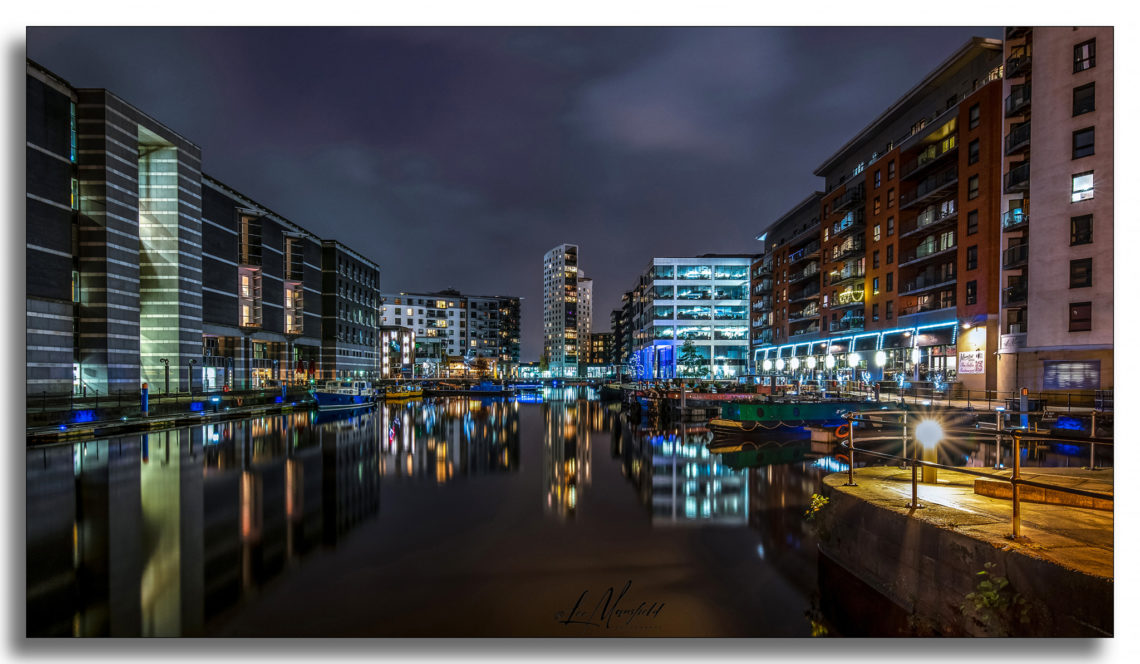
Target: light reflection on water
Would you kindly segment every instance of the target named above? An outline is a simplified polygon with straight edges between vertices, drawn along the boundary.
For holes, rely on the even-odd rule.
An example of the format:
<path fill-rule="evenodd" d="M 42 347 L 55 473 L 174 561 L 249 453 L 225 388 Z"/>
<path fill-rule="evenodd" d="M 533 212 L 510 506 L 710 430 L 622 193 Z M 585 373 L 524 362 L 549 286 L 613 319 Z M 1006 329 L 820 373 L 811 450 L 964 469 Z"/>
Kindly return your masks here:
<path fill-rule="evenodd" d="M 272 583 L 287 579 L 318 552 L 331 552 L 353 535 L 385 514 L 407 512 L 429 523 L 442 515 L 421 512 L 416 502 L 382 501 L 382 487 L 424 491 L 468 481 L 493 482 L 515 501 L 541 501 L 538 520 L 587 532 L 583 514 L 630 532 L 639 520 L 657 529 L 710 527 L 733 537 L 712 537 L 704 546 L 733 557 L 742 552 L 786 575 L 796 593 L 785 599 L 792 616 L 802 616 L 815 589 L 814 548 L 801 516 L 825 471 L 807 463 L 733 471 L 706 450 L 711 434 L 703 427 L 681 426 L 663 429 L 628 420 L 615 405 L 598 403 L 593 392 L 558 387 L 520 400 L 432 399 L 339 413 L 300 412 L 27 450 L 27 606 L 29 635 L 204 635 L 259 607 L 254 600 Z M 529 409 L 539 418 L 525 434 L 520 413 Z M 631 500 L 641 505 L 641 516 L 620 506 Z M 447 545 L 461 551 L 468 543 L 454 540 Z M 518 532 L 544 526 L 523 522 Z"/>

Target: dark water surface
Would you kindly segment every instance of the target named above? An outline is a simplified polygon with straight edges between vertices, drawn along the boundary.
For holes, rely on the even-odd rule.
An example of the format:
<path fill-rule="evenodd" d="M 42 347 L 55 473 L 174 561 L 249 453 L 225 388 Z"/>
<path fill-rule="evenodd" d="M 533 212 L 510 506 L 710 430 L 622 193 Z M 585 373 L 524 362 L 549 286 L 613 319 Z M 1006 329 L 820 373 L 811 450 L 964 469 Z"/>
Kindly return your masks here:
<path fill-rule="evenodd" d="M 818 617 L 816 547 L 802 515 L 825 470 L 818 461 L 733 471 L 704 448 L 712 434 L 702 427 L 656 428 L 629 420 L 616 408 L 571 391 L 547 390 L 540 401 L 437 399 L 346 413 L 295 413 L 28 450 L 27 457 L 28 633 L 32 635 L 417 636 L 803 636 L 828 632 Z"/>

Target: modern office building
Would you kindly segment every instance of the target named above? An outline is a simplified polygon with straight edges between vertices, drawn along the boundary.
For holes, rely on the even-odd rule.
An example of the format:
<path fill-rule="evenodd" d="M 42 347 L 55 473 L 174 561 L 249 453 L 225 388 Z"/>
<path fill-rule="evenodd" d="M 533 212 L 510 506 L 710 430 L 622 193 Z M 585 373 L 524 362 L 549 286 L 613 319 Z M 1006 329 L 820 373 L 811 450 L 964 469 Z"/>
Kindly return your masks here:
<path fill-rule="evenodd" d="M 449 372 L 448 366 L 454 363 L 467 367 L 477 364 L 483 368 L 479 372 L 502 377 L 515 375 L 519 361 L 521 298 L 510 296 L 465 295 L 453 288 L 432 293 L 391 293 L 382 295 L 380 315 L 383 324 L 409 327 L 415 331 L 417 361 L 422 365 L 417 375 L 443 375 Z"/>
<path fill-rule="evenodd" d="M 1102 389 L 1113 387 L 1114 87 L 1114 34 L 1112 26 L 1096 28 L 1050 27 L 1009 27 L 1005 33 L 1004 132 L 1001 256 L 1001 304 L 998 387 L 1005 392 L 1025 387 L 1032 391 Z"/>
<path fill-rule="evenodd" d="M 544 255 L 544 303 L 543 320 L 544 338 L 543 355 L 547 360 L 549 373 L 553 376 L 577 376 L 579 359 L 578 266 L 578 246 L 570 244 L 561 244 Z"/>
<path fill-rule="evenodd" d="M 761 269 L 768 265 L 772 275 L 772 327 L 755 326 L 754 365 L 776 383 L 806 379 L 929 381 L 939 387 L 996 389 L 996 371 L 992 358 L 998 343 L 999 263 L 996 248 L 1000 237 L 1002 42 L 977 38 L 970 40 L 836 152 L 814 172 L 825 180 L 816 235 L 801 225 L 811 221 L 811 196 L 768 227 Z M 758 313 L 766 303 L 762 293 L 753 293 Z M 812 293 L 818 279 L 818 298 Z"/>
<path fill-rule="evenodd" d="M 28 392 L 104 393 L 137 390 L 142 382 L 160 386 L 165 376 L 163 359 L 169 361 L 171 384 L 185 386 L 191 363 L 201 361 L 202 193 L 199 147 L 105 89 L 78 89 L 30 60 L 27 64 L 26 324 L 28 352 L 26 374 Z"/>
<path fill-rule="evenodd" d="M 335 240 L 323 240 L 322 245 L 322 320 L 323 353 L 322 372 L 325 378 L 346 379 L 350 378 L 373 379 L 380 378 L 379 349 L 380 304 L 379 267 L 373 261 Z"/>
<path fill-rule="evenodd" d="M 697 257 L 675 258 L 654 258 L 639 280 L 635 297 L 639 302 L 634 309 L 632 366 L 634 376 L 640 379 L 666 379 L 683 376 L 721 378 L 733 377 L 746 372 L 749 341 L 748 311 L 749 275 L 753 256 L 705 254 Z"/>
<path fill-rule="evenodd" d="M 205 229 L 202 252 L 203 277 L 202 292 L 202 384 L 205 389 L 257 389 L 275 381 L 302 382 L 320 378 L 322 333 L 321 325 L 322 245 L 318 237 L 211 177 L 204 177 L 202 221 Z"/>

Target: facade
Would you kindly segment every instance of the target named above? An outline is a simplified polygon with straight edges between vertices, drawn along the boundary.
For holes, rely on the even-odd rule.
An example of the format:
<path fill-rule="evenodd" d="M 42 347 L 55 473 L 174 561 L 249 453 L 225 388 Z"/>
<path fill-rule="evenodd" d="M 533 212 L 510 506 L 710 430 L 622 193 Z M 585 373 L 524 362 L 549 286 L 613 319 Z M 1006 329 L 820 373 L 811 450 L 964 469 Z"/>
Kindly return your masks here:
<path fill-rule="evenodd" d="M 585 354 L 587 350 L 584 346 L 592 333 L 593 293 L 593 280 L 585 275 L 585 271 L 579 270 L 578 286 L 578 335 L 580 356 Z"/>
<path fill-rule="evenodd" d="M 580 367 L 584 369 L 585 376 L 591 378 L 606 378 L 616 375 L 613 362 L 614 336 L 612 332 L 596 332 L 588 335 L 582 345 L 583 352 Z"/>
<path fill-rule="evenodd" d="M 202 384 L 205 389 L 257 389 L 278 382 L 304 382 L 321 377 L 322 311 L 322 252 L 321 239 L 216 180 L 204 176 L 202 221 L 204 230 L 202 257 L 203 273 L 202 296 Z"/>
<path fill-rule="evenodd" d="M 481 371 L 500 377 L 513 376 L 517 371 L 520 349 L 520 297 L 466 295 L 452 289 L 431 293 L 391 293 L 382 295 L 380 314 L 382 324 L 408 327 L 414 331 L 417 361 L 422 365 L 417 375 L 439 376 L 451 373 L 449 368 L 453 363 L 462 368 L 460 373 L 467 373 L 467 367 L 477 364 L 486 368 Z"/>
<path fill-rule="evenodd" d="M 1002 213 L 1002 289 L 998 380 L 999 390 L 1010 391 L 1025 387 L 1033 391 L 1113 388 L 1113 149 L 1114 47 L 1113 28 L 1013 27 L 1006 29 L 1004 98 L 1005 102 Z"/>
<path fill-rule="evenodd" d="M 579 351 L 578 336 L 579 331 L 578 296 L 578 246 L 570 244 L 562 244 L 546 253 L 544 257 L 544 310 L 543 314 L 544 342 L 544 356 L 547 360 L 550 376 L 578 376 Z"/>
<path fill-rule="evenodd" d="M 654 258 L 639 280 L 634 299 L 632 370 L 637 379 L 668 379 L 685 376 L 692 377 L 730 378 L 746 372 L 749 341 L 748 310 L 749 277 L 752 255 L 705 255 L 689 258 Z M 686 357 L 684 346 L 691 341 L 691 356 Z"/>
<path fill-rule="evenodd" d="M 996 248 L 1000 237 L 1002 42 L 977 38 L 968 42 L 814 171 L 825 180 L 817 234 L 795 230 L 812 216 L 802 203 L 768 228 L 764 258 L 755 269 L 772 270 L 772 327 L 754 326 L 754 366 L 777 384 L 807 379 L 928 381 L 941 388 L 956 383 L 967 389 L 995 389 L 999 267 Z M 758 314 L 766 304 L 764 291 L 753 293 Z M 788 234 L 787 243 L 770 242 Z"/>
<path fill-rule="evenodd" d="M 411 327 L 387 325 L 382 324 L 379 328 L 380 342 L 380 374 L 383 379 L 413 378 L 414 367 L 416 363 L 415 348 L 415 335 Z"/>
<path fill-rule="evenodd" d="M 379 268 L 374 262 L 335 240 L 323 240 L 322 245 L 322 336 L 323 340 L 322 375 L 328 379 L 362 378 L 375 380 L 380 377 L 379 352 L 379 308 L 380 304 L 379 283 Z"/>
<path fill-rule="evenodd" d="M 77 89 L 35 63 L 27 61 L 27 272 L 26 313 L 28 352 L 26 374 L 28 392 L 70 392 L 103 394 L 137 390 L 142 382 L 161 386 L 167 359 L 173 385 L 186 385 L 193 362 L 201 361 L 202 195 L 199 147 L 104 89 Z"/>

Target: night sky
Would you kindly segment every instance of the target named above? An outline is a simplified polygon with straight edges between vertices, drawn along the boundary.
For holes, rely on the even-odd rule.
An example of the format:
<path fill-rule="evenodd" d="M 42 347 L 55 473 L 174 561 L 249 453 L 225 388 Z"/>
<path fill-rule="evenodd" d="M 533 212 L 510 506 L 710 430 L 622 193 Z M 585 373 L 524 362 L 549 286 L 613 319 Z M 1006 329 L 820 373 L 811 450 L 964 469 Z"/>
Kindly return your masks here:
<path fill-rule="evenodd" d="M 473 293 L 523 296 L 523 361 L 537 360 L 542 346 L 542 254 L 562 241 L 580 245 L 580 267 L 595 281 L 594 331 L 609 329 L 609 313 L 653 256 L 756 252 L 756 233 L 823 183 L 811 171 L 972 36 L 1001 38 L 1001 28 L 170 28 L 29 28 L 27 54 L 77 87 L 107 88 L 202 147 L 204 171 L 322 237 L 339 239 L 380 263 L 382 291 L 433 291 L 451 286 Z"/>

